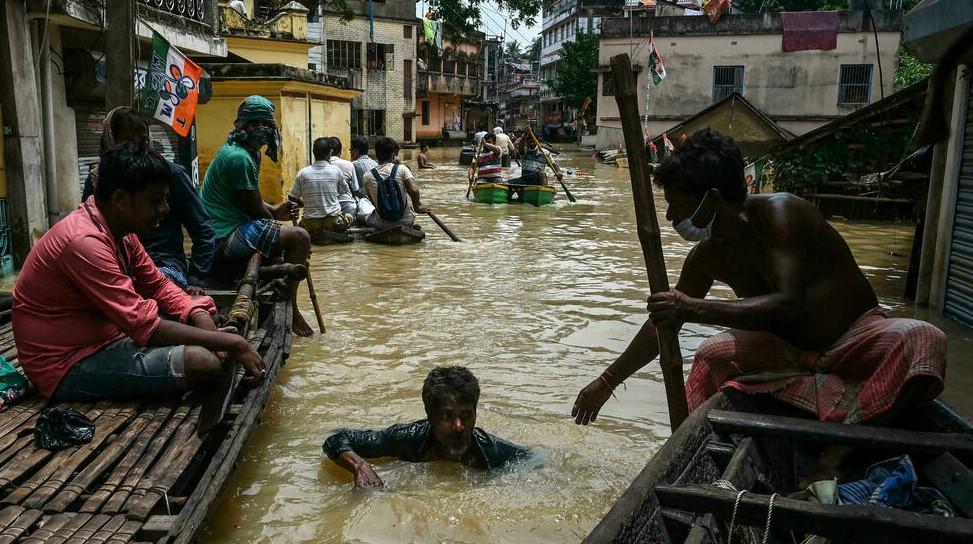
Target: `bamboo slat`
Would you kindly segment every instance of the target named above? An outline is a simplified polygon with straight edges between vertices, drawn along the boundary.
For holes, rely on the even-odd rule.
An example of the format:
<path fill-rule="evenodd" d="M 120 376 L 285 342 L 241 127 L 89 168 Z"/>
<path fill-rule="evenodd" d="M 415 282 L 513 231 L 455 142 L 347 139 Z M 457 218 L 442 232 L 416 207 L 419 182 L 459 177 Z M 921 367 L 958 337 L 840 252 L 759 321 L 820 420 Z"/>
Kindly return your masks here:
<path fill-rule="evenodd" d="M 0 544 L 13 544 L 40 520 L 43 512 L 33 509 L 23 511 L 15 521 L 0 532 Z"/>
<path fill-rule="evenodd" d="M 8 506 L 0 510 L 0 531 L 11 525 L 26 509 L 19 506 Z"/>
<path fill-rule="evenodd" d="M 89 540 L 96 532 L 112 519 L 111 515 L 99 514 L 93 516 L 72 535 L 65 541 L 65 544 L 83 544 Z"/>
<path fill-rule="evenodd" d="M 63 487 L 60 493 L 43 505 L 45 512 L 60 512 L 66 510 L 96 479 L 122 456 L 136 438 L 160 412 L 168 413 L 169 408 L 158 408 L 153 411 L 143 411 L 126 427 L 125 431 L 114 440 L 100 453 L 96 459 L 83 468 L 79 474 Z M 29 501 L 40 500 L 41 494 L 39 489 L 25 504 L 29 506 Z"/>
<path fill-rule="evenodd" d="M 4 504 L 20 504 L 46 483 L 49 490 L 43 495 L 40 501 L 32 506 L 25 504 L 28 508 L 41 506 L 46 499 L 61 487 L 76 468 L 82 465 L 116 429 L 135 415 L 137 405 L 132 403 L 124 403 L 108 409 L 95 421 L 96 428 L 92 440 L 86 444 L 75 448 L 68 448 L 55 453 L 47 464 L 21 484 L 0 502 Z"/>
<path fill-rule="evenodd" d="M 190 414 L 186 421 L 180 428 L 171 445 L 163 454 L 147 475 L 139 483 L 133 491 L 124 508 L 129 519 L 145 520 L 157 502 L 165 496 L 169 488 L 179 477 L 202 443 L 202 440 L 195 431 L 199 416 L 200 409 L 196 406 Z"/>
<path fill-rule="evenodd" d="M 55 532 L 63 527 L 76 516 L 75 514 L 63 513 L 51 517 L 42 522 L 41 526 L 33 531 L 29 536 L 22 540 L 22 544 L 41 544 L 49 541 L 54 536 Z"/>
<path fill-rule="evenodd" d="M 94 512 L 98 511 L 109 514 L 114 514 L 120 512 L 128 497 L 159 453 L 189 414 L 189 406 L 183 405 L 176 408 L 175 412 L 159 433 L 154 436 L 147 436 L 150 440 L 143 456 L 136 456 L 130 460 L 131 464 L 118 478 L 119 469 L 115 470 L 102 487 L 92 495 L 90 499 L 81 507 L 81 512 Z M 120 469 L 130 459 L 127 455 L 119 465 Z M 105 503 L 104 491 L 111 494 Z"/>
<path fill-rule="evenodd" d="M 117 532 L 126 522 L 125 515 L 119 514 L 114 516 L 91 536 L 84 541 L 90 544 L 103 544 Z M 74 539 L 68 541 L 70 542 Z"/>
<path fill-rule="evenodd" d="M 106 544 L 125 544 L 132 541 L 135 537 L 142 525 L 142 522 L 136 521 L 126 521 L 114 534 L 109 537 Z"/>

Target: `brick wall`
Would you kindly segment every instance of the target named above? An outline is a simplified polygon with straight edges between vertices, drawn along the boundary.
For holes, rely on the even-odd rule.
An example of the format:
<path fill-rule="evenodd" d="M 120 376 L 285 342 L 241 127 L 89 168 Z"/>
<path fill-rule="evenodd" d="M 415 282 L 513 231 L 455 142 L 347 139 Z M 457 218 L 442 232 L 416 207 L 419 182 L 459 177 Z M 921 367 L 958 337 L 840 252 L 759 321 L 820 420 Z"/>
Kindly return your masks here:
<path fill-rule="evenodd" d="M 336 16 L 324 16 L 323 21 L 323 40 L 355 41 L 361 44 L 362 70 L 327 70 L 331 73 L 350 76 L 354 86 L 362 88 L 366 91 L 352 102 L 352 108 L 365 110 L 384 109 L 386 113 L 386 135 L 401 141 L 415 141 L 414 127 L 408 136 L 404 134 L 403 114 L 415 115 L 415 96 L 404 97 L 404 68 L 406 60 L 410 60 L 412 81 L 415 81 L 416 38 L 418 30 L 418 19 L 408 21 L 375 19 L 374 30 L 374 42 L 378 44 L 391 44 L 393 48 L 392 65 L 383 70 L 367 70 L 367 52 L 366 45 L 369 41 L 369 22 L 367 18 L 358 17 L 347 23 L 343 23 Z M 404 26 L 411 27 L 410 38 L 405 37 Z"/>

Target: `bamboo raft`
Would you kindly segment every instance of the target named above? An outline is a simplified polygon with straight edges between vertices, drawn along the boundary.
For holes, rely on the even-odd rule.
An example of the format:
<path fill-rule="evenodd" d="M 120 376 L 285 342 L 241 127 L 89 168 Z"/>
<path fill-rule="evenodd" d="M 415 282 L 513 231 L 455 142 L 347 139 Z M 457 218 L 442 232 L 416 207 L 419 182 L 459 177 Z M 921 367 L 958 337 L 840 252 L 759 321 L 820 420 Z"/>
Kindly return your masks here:
<path fill-rule="evenodd" d="M 328 245 L 350 243 L 358 241 L 363 241 L 386 245 L 407 245 L 422 242 L 425 238 L 425 232 L 417 226 L 398 225 L 390 228 L 380 230 L 369 227 L 354 227 L 342 232 L 317 232 L 312 237 L 312 245 Z"/>
<path fill-rule="evenodd" d="M 775 493 L 770 536 L 765 542 L 801 542 L 809 532 L 839 542 L 973 542 L 973 437 L 973 426 L 939 400 L 913 411 L 890 428 L 822 422 L 777 414 L 791 413 L 781 405 L 736 393 L 729 398 L 720 393 L 693 412 L 654 456 L 584 542 L 728 543 L 728 527 L 736 510 L 736 542 L 745 542 L 740 526 L 755 527 L 754 534 L 759 542 L 768 516 L 771 494 Z M 871 505 L 828 505 L 786 497 L 814 465 L 818 455 L 827 444 L 854 447 L 852 456 L 843 465 L 850 477 L 838 481 L 857 480 L 869 464 L 909 453 L 922 485 L 932 485 L 944 495 L 956 511 L 958 517 L 945 517 Z M 749 490 L 738 500 L 738 490 Z"/>
<path fill-rule="evenodd" d="M 274 294 L 261 293 L 242 302 L 251 305 L 249 341 L 266 360 L 267 374 L 260 384 L 243 378 L 242 368 L 231 369 L 230 405 L 221 422 L 206 433 L 197 432 L 204 398 L 192 392 L 181 399 L 161 400 L 104 401 L 93 403 L 50 403 L 34 391 L 0 414 L 0 543 L 69 543 L 90 542 L 119 544 L 129 542 L 190 543 L 218 503 L 267 403 L 278 374 L 291 349 L 291 301 Z M 55 404 L 74 407 L 97 424 L 92 442 L 57 452 L 37 448 L 34 443 L 33 428 L 42 410 Z M 9 314 L 0 327 L 0 354 L 19 369 Z M 227 291 L 212 293 L 222 311 L 226 311 L 241 293 Z M 242 285 L 241 290 L 256 290 L 256 282 Z"/>

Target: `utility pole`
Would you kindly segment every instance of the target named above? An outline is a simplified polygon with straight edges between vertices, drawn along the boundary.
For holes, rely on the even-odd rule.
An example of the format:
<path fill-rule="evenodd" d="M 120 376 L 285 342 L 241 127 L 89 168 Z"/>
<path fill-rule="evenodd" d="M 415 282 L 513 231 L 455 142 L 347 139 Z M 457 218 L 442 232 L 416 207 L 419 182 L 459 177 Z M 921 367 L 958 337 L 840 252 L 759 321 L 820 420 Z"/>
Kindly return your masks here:
<path fill-rule="evenodd" d="M 107 30 L 104 34 L 107 80 L 105 101 L 107 110 L 123 105 L 136 106 L 134 93 L 136 36 L 135 31 L 135 0 L 107 0 L 105 12 Z"/>

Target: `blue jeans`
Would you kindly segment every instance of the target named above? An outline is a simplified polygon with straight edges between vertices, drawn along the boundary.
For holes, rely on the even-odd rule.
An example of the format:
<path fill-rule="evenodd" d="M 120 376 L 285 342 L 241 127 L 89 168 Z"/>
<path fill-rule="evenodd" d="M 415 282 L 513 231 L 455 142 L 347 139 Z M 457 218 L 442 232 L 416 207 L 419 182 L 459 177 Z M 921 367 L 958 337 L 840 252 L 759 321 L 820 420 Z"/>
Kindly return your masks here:
<path fill-rule="evenodd" d="M 90 400 L 172 396 L 181 394 L 188 389 L 185 375 L 184 346 L 136 347 L 131 338 L 125 337 L 114 342 L 75 364 L 64 377 L 52 396 L 52 400 L 63 401 L 86 401 Z"/>

